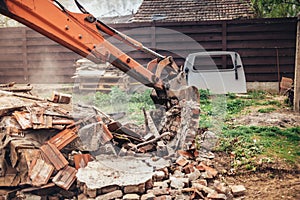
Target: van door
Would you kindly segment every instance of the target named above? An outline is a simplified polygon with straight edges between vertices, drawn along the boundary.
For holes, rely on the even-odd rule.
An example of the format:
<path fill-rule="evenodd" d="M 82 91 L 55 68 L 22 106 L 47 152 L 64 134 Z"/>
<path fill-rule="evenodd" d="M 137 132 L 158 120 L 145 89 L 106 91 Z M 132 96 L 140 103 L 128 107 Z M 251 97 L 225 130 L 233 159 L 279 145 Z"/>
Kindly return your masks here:
<path fill-rule="evenodd" d="M 239 93 L 247 93 L 246 85 L 246 81 L 243 67 L 241 59 L 239 54 L 235 52 L 225 51 L 213 51 L 211 52 L 201 52 L 197 53 L 189 54 L 185 62 L 184 69 L 187 74 L 187 79 L 188 85 L 192 85 L 197 87 L 200 89 L 209 89 L 211 93 L 216 94 Z"/>

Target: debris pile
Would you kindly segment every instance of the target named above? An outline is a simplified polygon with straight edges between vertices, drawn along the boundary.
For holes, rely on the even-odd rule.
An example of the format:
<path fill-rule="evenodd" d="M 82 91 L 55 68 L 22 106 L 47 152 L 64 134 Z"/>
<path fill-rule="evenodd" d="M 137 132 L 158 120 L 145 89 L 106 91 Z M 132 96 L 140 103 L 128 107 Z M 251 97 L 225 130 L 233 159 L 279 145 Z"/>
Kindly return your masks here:
<path fill-rule="evenodd" d="M 201 155 L 193 146 L 188 150 L 178 150 L 175 156 L 168 160 L 156 156 L 122 157 L 102 156 L 93 161 L 89 162 L 85 168 L 80 168 L 77 173 L 78 186 L 82 192 L 78 197 L 81 199 L 96 199 L 100 200 L 109 199 L 143 200 L 162 199 L 203 199 L 220 200 L 241 199 L 245 194 L 246 190 L 243 185 L 226 185 L 219 175 L 217 170 L 214 167 L 214 163 L 210 154 L 208 159 L 205 154 Z"/>
<path fill-rule="evenodd" d="M 145 120 L 145 125 L 141 127 L 134 124 L 122 124 L 94 106 L 79 105 L 70 107 L 71 95 L 54 92 L 51 99 L 46 99 L 22 93 L 0 91 L 0 188 L 1 199 L 68 199 L 76 198 L 81 199 L 95 198 L 101 199 L 231 199 L 235 196 L 243 196 L 246 188 L 235 186 L 231 188 L 216 180 L 218 172 L 214 169 L 211 160 L 214 156 L 206 157 L 197 150 L 194 138 L 199 132 L 198 127 L 199 105 L 191 101 L 174 102 L 174 106 L 166 112 L 159 110 L 149 112 L 144 110 Z"/>

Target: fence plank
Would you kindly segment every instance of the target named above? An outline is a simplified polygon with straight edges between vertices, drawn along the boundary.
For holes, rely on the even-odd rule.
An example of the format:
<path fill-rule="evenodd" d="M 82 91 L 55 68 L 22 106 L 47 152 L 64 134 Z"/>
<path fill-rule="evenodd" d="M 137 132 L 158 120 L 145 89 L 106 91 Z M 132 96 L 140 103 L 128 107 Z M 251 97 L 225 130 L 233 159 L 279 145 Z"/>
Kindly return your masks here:
<path fill-rule="evenodd" d="M 172 23 L 170 22 L 112 24 L 111 26 L 141 42 L 145 45 L 156 50 L 163 55 L 172 55 L 178 64 L 182 65 L 186 56 L 190 53 L 201 51 L 202 46 L 206 50 L 222 50 L 237 51 L 241 55 L 244 65 L 247 81 L 278 81 L 276 64 L 276 47 L 278 50 L 280 71 L 281 75 L 293 78 L 294 74 L 296 39 L 296 30 L 297 18 L 283 18 L 281 19 L 254 19 L 230 20 L 202 22 L 184 22 Z M 0 28 L 0 82 L 17 81 L 24 83 L 70 83 L 74 81 L 71 78 L 75 70 L 74 63 L 80 56 L 67 49 L 36 32 L 26 27 L 19 27 L 15 28 Z M 152 58 L 145 54 L 137 51 L 120 42 L 108 37 L 110 41 L 142 64 L 149 62 Z"/>

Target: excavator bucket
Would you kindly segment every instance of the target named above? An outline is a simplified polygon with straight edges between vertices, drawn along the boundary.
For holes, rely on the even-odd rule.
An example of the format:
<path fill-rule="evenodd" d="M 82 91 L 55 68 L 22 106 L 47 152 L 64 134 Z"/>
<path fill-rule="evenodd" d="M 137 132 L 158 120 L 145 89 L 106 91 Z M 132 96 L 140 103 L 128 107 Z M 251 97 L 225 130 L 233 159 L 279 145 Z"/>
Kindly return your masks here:
<path fill-rule="evenodd" d="M 160 98 L 163 96 L 158 96 L 155 90 L 153 90 L 151 97 L 158 109 L 151 115 L 155 123 L 161 133 L 165 132 L 169 132 L 171 137 L 168 146 L 175 151 L 179 149 L 188 149 L 198 132 L 199 127 L 200 101 L 200 97 L 199 92 L 197 88 L 193 86 L 188 86 L 186 80 L 186 75 L 184 72 L 180 72 L 176 77 L 170 80 L 165 84 L 169 87 L 166 90 L 166 98 L 164 99 Z"/>

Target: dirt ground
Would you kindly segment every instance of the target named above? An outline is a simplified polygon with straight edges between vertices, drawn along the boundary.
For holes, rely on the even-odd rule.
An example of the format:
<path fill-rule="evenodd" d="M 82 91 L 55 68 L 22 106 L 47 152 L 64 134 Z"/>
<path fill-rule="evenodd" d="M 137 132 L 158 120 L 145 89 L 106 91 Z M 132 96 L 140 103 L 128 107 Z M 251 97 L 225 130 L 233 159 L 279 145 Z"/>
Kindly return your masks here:
<path fill-rule="evenodd" d="M 260 113 L 256 111 L 261 107 L 256 107 L 254 108 L 252 107 L 247 109 L 251 110 L 252 108 L 253 112 L 235 119 L 233 123 L 241 125 L 264 126 L 277 126 L 283 128 L 287 128 L 291 127 L 300 126 L 300 117 L 299 113 L 292 112 L 290 108 L 282 108 L 273 112 L 269 113 Z"/>
<path fill-rule="evenodd" d="M 259 167 L 255 172 L 242 171 L 229 173 L 231 171 L 230 166 L 230 157 L 224 153 L 218 153 L 214 161 L 216 167 L 219 172 L 226 172 L 220 175 L 221 181 L 225 181 L 228 185 L 244 185 L 246 189 L 246 195 L 240 199 L 253 200 L 280 200 L 285 199 L 296 200 L 300 199 L 300 170 L 299 165 L 293 165 L 293 166 L 285 164 L 283 161 L 278 160 L 272 163 L 267 164 Z"/>
<path fill-rule="evenodd" d="M 240 171 L 231 175 L 227 173 L 223 175 L 223 179 L 229 184 L 239 184 L 244 185 L 247 190 L 245 197 L 242 199 L 257 200 L 274 200 L 291 199 L 296 200 L 300 199 L 300 163 L 290 165 L 283 161 L 278 159 L 271 163 L 260 165 L 255 172 Z M 247 109 L 249 113 L 233 120 L 233 123 L 238 125 L 257 126 L 277 126 L 282 128 L 286 128 L 300 126 L 300 114 L 292 111 L 291 108 L 281 108 L 270 113 L 260 113 L 256 111 L 260 108 L 258 107 L 249 107 Z M 230 171 L 230 157 L 225 154 L 218 154 L 215 159 L 216 164 L 221 171 Z"/>

